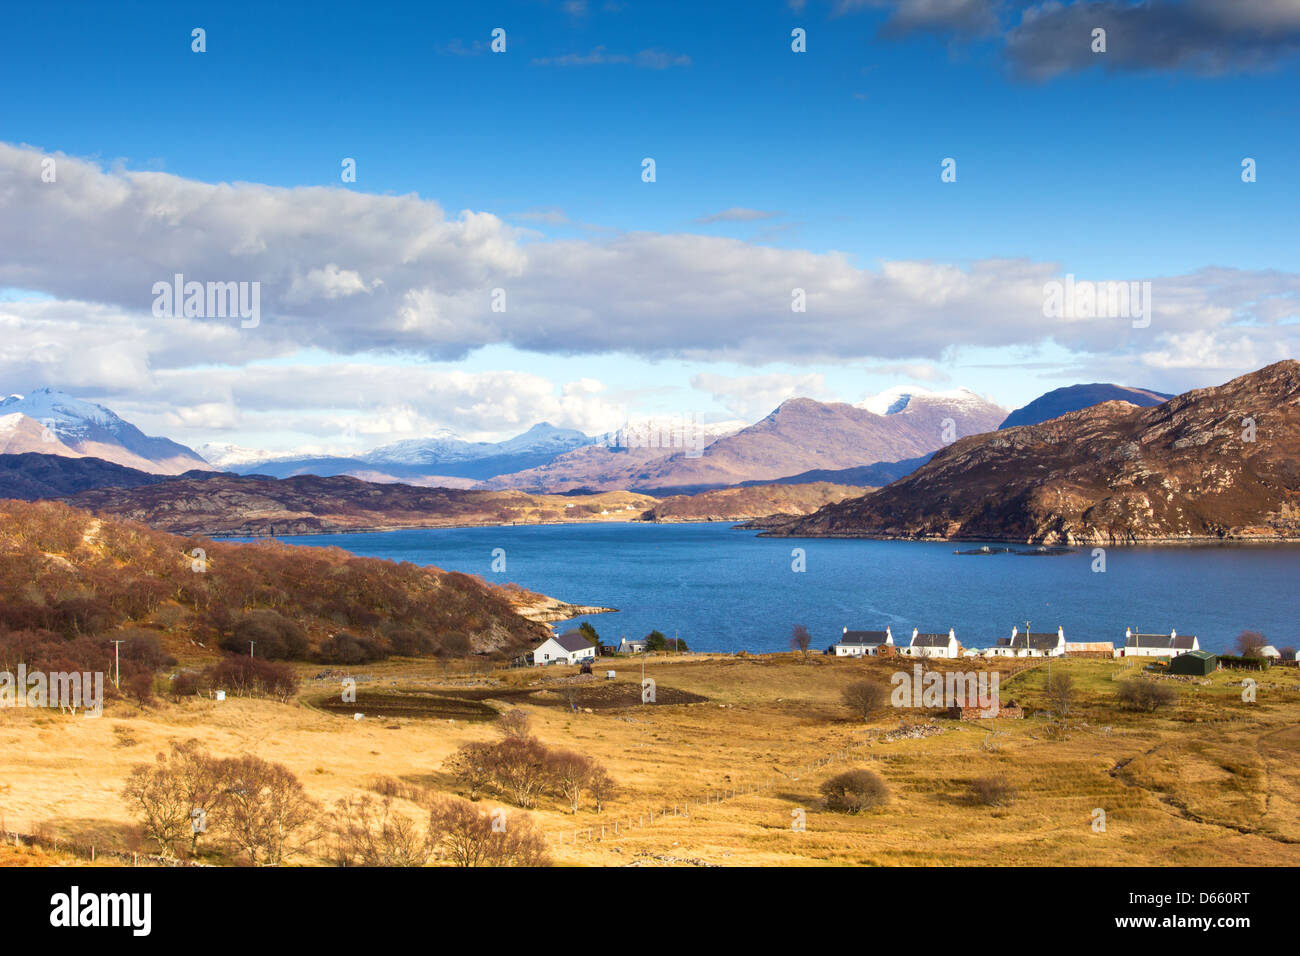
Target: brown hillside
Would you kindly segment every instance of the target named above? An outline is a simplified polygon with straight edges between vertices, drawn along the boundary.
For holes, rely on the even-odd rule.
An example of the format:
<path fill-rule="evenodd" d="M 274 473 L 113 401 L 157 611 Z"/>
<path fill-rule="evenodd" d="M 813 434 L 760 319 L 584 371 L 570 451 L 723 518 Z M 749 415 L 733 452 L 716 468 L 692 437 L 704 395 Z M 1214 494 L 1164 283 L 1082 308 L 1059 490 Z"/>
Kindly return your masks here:
<path fill-rule="evenodd" d="M 1167 540 L 1300 539 L 1300 363 L 1289 359 L 1216 387 L 1191 391 L 1150 409 L 1112 401 L 1037 424 L 962 439 L 944 449 L 914 473 L 870 495 L 828 506 L 808 517 L 789 521 L 771 534 L 791 536 L 837 536 L 1009 540 L 1039 543 L 1118 543 Z"/>
<path fill-rule="evenodd" d="M 69 640 L 106 635 L 131 626 L 153 630 L 173 653 L 202 645 L 214 653 L 218 642 L 228 639 L 251 613 L 289 622 L 303 632 L 309 649 L 342 630 L 392 652 L 460 655 L 468 652 L 513 655 L 545 638 L 550 630 L 518 615 L 513 602 L 537 597 L 511 592 L 465 574 L 350 555 L 340 549 L 298 547 L 276 542 L 249 544 L 220 543 L 162 533 L 128 521 L 97 517 L 60 503 L 0 500 L 0 632 L 53 632 Z M 202 549 L 203 564 L 196 566 L 195 548 Z"/>

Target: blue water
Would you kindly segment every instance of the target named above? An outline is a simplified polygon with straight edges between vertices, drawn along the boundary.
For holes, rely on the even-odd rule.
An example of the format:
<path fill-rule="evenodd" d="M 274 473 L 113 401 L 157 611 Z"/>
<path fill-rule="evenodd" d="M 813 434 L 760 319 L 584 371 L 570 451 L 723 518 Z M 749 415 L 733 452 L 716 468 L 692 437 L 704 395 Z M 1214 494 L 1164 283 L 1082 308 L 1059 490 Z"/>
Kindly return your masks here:
<path fill-rule="evenodd" d="M 1126 625 L 1145 632 L 1197 634 L 1204 649 L 1226 652 L 1242 629 L 1258 630 L 1279 648 L 1300 643 L 1300 546 L 1107 547 L 1105 573 L 1093 573 L 1091 547 L 1060 557 L 957 556 L 952 551 L 979 545 L 833 539 L 771 539 L 721 523 L 678 524 L 596 523 L 588 524 L 416 530 L 287 538 L 292 544 L 336 546 L 356 554 L 437 566 L 518 585 L 574 603 L 619 608 L 618 612 L 587 617 L 607 644 L 657 629 L 670 638 L 678 634 L 696 651 L 788 651 L 792 626 L 806 624 L 819 650 L 837 640 L 842 628 L 878 630 L 890 624 L 896 637 L 954 627 L 963 646 L 984 648 L 1029 619 L 1034 632 L 1064 626 L 1068 641 L 1122 641 Z M 506 572 L 492 573 L 492 551 L 505 549 Z M 793 548 L 806 551 L 806 572 L 792 571 Z"/>

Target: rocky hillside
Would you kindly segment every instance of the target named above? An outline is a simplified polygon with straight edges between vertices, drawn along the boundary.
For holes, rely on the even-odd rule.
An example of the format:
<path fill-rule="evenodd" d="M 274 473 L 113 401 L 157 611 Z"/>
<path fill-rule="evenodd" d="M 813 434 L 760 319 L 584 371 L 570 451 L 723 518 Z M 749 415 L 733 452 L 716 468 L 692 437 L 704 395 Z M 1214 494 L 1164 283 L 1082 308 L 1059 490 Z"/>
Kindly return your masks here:
<path fill-rule="evenodd" d="M 137 521 L 157 529 L 178 533 L 232 536 L 308 534 L 325 532 L 519 523 L 529 524 L 597 520 L 634 520 L 657 501 L 653 497 L 622 492 L 585 496 L 547 496 L 522 493 L 415 487 L 403 484 L 374 484 L 348 477 L 300 476 L 286 479 L 252 476 L 218 475 L 202 478 L 178 478 L 145 487 L 92 489 L 66 499 L 74 506 Z"/>
<path fill-rule="evenodd" d="M 1213 388 L 1194 390 L 1149 409 L 1110 401 L 1042 423 L 962 439 L 944 449 L 914 473 L 870 495 L 828 506 L 808 517 L 788 521 L 768 533 L 779 535 L 1009 540 L 1036 543 L 1113 543 L 1239 539 L 1300 539 L 1300 363 L 1289 359 Z"/>
<path fill-rule="evenodd" d="M 243 650 L 249 637 L 259 640 L 258 656 L 298 659 L 312 659 L 321 643 L 345 632 L 382 654 L 463 656 L 468 653 L 515 655 L 543 640 L 550 631 L 519 613 L 537 603 L 540 596 L 496 586 L 466 574 L 352 555 L 335 548 L 305 548 L 277 542 L 234 544 L 164 534 L 131 522 L 98 517 L 61 503 L 0 500 L 0 632 L 53 633 L 69 640 L 89 638 L 104 646 L 102 638 L 132 629 L 153 634 L 174 654 L 188 648 Z"/>
<path fill-rule="evenodd" d="M 861 495 L 869 489 L 821 482 L 805 484 L 774 484 L 714 490 L 687 496 L 675 496 L 664 499 L 643 513 L 642 520 L 659 522 L 702 521 L 733 521 L 767 517 L 777 513 L 791 516 L 811 514 L 825 505 Z"/>
<path fill-rule="evenodd" d="M 165 481 L 165 477 L 93 458 L 69 457 L 59 453 L 29 453 L 0 455 L 0 498 L 15 498 L 25 500 L 63 497 L 93 488 L 108 487 L 133 487 Z"/>

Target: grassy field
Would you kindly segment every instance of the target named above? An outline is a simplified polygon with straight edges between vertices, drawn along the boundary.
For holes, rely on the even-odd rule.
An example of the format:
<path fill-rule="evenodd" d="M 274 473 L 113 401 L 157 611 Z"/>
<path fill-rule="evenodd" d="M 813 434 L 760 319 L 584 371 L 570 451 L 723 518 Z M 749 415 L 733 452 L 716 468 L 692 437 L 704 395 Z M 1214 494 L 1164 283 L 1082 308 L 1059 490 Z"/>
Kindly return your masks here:
<path fill-rule="evenodd" d="M 639 704 L 640 660 L 601 661 L 596 673 L 617 669 L 616 681 L 571 684 L 572 667 L 461 674 L 430 662 L 386 662 L 357 672 L 360 702 L 387 703 L 363 719 L 321 707 L 342 685 L 305 666 L 303 692 L 289 705 L 250 699 L 162 701 L 146 709 L 118 701 L 99 720 L 26 710 L 0 710 L 0 830 L 52 833 L 65 840 L 127 851 L 143 848 L 119 794 L 128 770 L 176 740 L 194 737 L 220 756 L 249 752 L 288 765 L 322 804 L 365 791 L 385 775 L 437 792 L 459 792 L 442 765 L 462 742 L 494 738 L 495 727 L 478 718 L 479 707 L 524 707 L 543 742 L 582 751 L 604 763 L 622 787 L 603 813 L 571 812 L 550 796 L 534 811 L 559 865 L 1015 865 L 1300 865 L 1300 676 L 1293 667 L 1260 673 L 1257 703 L 1241 701 L 1241 672 L 1220 672 L 1203 683 L 1168 680 L 1180 694 L 1176 706 L 1149 716 L 1117 709 L 1115 677 L 1137 674 L 1131 662 L 1069 660 L 1050 665 L 1075 677 L 1080 699 L 1063 727 L 1044 710 L 1045 663 L 1011 676 L 1004 661 L 1001 697 L 1025 705 L 1026 718 L 959 721 L 917 710 L 891 710 L 871 722 L 853 718 L 839 698 L 845 685 L 869 675 L 883 680 L 911 663 L 775 655 L 650 657 L 645 672 L 657 682 L 657 704 Z M 892 792 L 888 805 L 854 816 L 824 810 L 817 787 L 838 771 L 856 767 L 878 771 Z M 969 797 L 972 778 L 1004 776 L 1019 794 L 1010 806 L 986 807 Z M 33 851 L 9 851 L 0 864 L 51 862 Z M 1094 831 L 1095 810 L 1105 813 L 1105 832 Z M 320 863 L 310 853 L 298 852 L 293 863 Z M 414 817 L 424 814 L 413 802 L 397 802 Z M 984 664 L 951 662 L 964 671 Z M 507 805 L 489 795 L 484 806 Z"/>

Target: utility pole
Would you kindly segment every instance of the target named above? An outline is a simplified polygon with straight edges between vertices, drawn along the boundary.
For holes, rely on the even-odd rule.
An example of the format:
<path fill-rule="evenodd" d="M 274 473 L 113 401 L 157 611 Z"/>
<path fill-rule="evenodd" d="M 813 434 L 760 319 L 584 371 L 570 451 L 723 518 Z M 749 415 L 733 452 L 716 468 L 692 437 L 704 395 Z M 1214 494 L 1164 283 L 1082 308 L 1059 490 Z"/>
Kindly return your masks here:
<path fill-rule="evenodd" d="M 116 688 L 120 690 L 120 655 L 119 657 L 120 644 L 124 642 L 123 640 L 112 640 L 115 646 L 115 673 L 114 684 Z"/>

